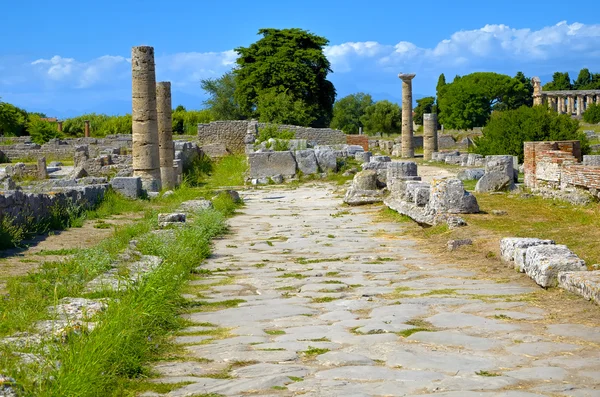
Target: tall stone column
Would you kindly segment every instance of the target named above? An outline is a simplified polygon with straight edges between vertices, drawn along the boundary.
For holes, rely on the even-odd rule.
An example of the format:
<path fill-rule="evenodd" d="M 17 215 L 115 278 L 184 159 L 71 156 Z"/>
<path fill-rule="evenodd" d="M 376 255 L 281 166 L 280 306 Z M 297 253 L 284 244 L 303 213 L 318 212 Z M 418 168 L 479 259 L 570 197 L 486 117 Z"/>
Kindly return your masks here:
<path fill-rule="evenodd" d="M 90 137 L 90 121 L 88 120 L 84 120 L 84 135 L 86 138 Z"/>
<path fill-rule="evenodd" d="M 533 91 L 533 105 L 541 105 L 543 100 L 542 95 L 542 90 L 541 81 L 539 77 L 533 77 L 532 79 Z"/>
<path fill-rule="evenodd" d="M 566 113 L 566 107 L 565 100 L 565 96 L 561 95 L 560 94 L 558 98 L 559 102 L 559 113 L 562 114 Z"/>
<path fill-rule="evenodd" d="M 556 96 L 552 96 L 550 99 L 551 103 L 551 108 L 553 111 L 557 111 L 557 98 Z"/>
<path fill-rule="evenodd" d="M 587 110 L 590 105 L 594 103 L 594 99 L 593 95 L 587 95 L 586 102 L 586 103 L 585 109 Z"/>
<path fill-rule="evenodd" d="M 577 115 L 580 116 L 582 115 L 584 106 L 584 99 L 583 95 L 578 95 L 577 98 Z"/>
<path fill-rule="evenodd" d="M 57 130 L 58 132 L 62 132 L 63 130 L 63 121 L 58 121 L 57 124 Z"/>
<path fill-rule="evenodd" d="M 414 158 L 413 139 L 413 129 L 412 106 L 412 79 L 417 75 L 413 74 L 400 73 L 398 77 L 402 80 L 402 158 Z"/>
<path fill-rule="evenodd" d="M 134 176 L 141 176 L 143 188 L 151 192 L 158 192 L 161 188 L 161 180 L 159 154 L 156 96 L 156 85 L 154 55 L 153 47 L 146 46 L 132 47 L 132 56 L 131 60 L 132 68 L 132 147 Z"/>
<path fill-rule="evenodd" d="M 172 113 L 171 86 L 171 82 L 159 82 L 156 86 L 157 120 L 158 124 L 158 132 L 160 168 L 162 187 L 166 189 L 171 189 L 175 187 L 176 183 L 175 179 L 174 158 L 174 146 L 172 136 Z"/>
<path fill-rule="evenodd" d="M 432 153 L 437 150 L 437 114 L 433 113 L 423 114 L 423 140 L 424 156 L 424 160 L 428 161 L 432 159 Z"/>
<path fill-rule="evenodd" d="M 567 113 L 568 115 L 572 115 L 574 111 L 574 98 L 572 95 L 568 95 L 567 98 Z"/>

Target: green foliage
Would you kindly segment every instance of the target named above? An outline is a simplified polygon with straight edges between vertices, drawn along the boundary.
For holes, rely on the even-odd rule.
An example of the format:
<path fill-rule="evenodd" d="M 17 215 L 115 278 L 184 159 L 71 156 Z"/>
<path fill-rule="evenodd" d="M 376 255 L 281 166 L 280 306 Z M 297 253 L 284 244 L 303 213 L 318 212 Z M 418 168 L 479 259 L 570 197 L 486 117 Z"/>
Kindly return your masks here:
<path fill-rule="evenodd" d="M 364 127 L 361 118 L 365 113 L 366 108 L 374 104 L 371 95 L 360 92 L 361 93 L 352 94 L 338 100 L 334 103 L 333 110 L 333 117 L 331 121 L 330 128 L 341 130 L 347 134 L 357 134 L 360 127 Z"/>
<path fill-rule="evenodd" d="M 435 97 L 424 97 L 416 101 L 417 105 L 414 110 L 414 120 L 415 124 L 419 125 L 423 125 L 423 114 L 428 113 L 435 113 Z"/>
<path fill-rule="evenodd" d="M 27 112 L 11 104 L 0 101 L 0 135 L 9 136 L 19 136 L 26 135 L 27 129 Z"/>
<path fill-rule="evenodd" d="M 212 188 L 216 188 L 230 186 L 240 186 L 244 184 L 244 179 L 248 166 L 245 155 L 232 155 L 213 161 L 206 156 L 199 157 L 192 163 L 190 167 L 184 170 L 184 180 L 191 186 L 206 186 Z"/>
<path fill-rule="evenodd" d="M 183 106 L 179 107 L 172 113 L 172 122 L 173 134 L 179 134 L 196 135 L 198 131 L 197 125 L 200 123 L 208 123 L 214 120 L 213 114 L 210 110 L 206 109 L 198 111 L 186 110 Z"/>
<path fill-rule="evenodd" d="M 235 98 L 236 82 L 233 72 L 229 72 L 217 79 L 205 79 L 201 80 L 201 88 L 208 93 L 209 97 L 204 103 L 210 111 L 215 120 L 239 120 L 245 118 L 240 109 L 240 107 Z"/>
<path fill-rule="evenodd" d="M 235 49 L 239 56 L 236 62 L 238 66 L 234 71 L 236 89 L 234 97 L 245 117 L 258 119 L 262 121 L 306 125 L 317 127 L 328 126 L 332 116 L 332 109 L 335 98 L 335 90 L 332 83 L 327 80 L 327 74 L 331 71 L 330 64 L 324 54 L 323 49 L 328 43 L 327 39 L 300 29 L 260 29 L 258 33 L 262 38 L 248 47 L 240 47 Z"/>
<path fill-rule="evenodd" d="M 285 140 L 294 139 L 295 133 L 292 131 L 285 129 L 281 129 L 275 124 L 268 124 L 263 127 L 259 129 L 259 135 L 256 141 L 259 143 L 267 141 L 272 138 L 274 139 Z"/>
<path fill-rule="evenodd" d="M 28 116 L 29 120 L 27 124 L 27 128 L 32 141 L 40 145 L 45 143 L 54 138 L 59 138 L 63 136 L 57 129 L 56 123 L 41 120 L 40 116 L 31 114 Z"/>
<path fill-rule="evenodd" d="M 85 123 L 86 119 L 90 121 L 90 135 L 94 137 L 103 137 L 107 135 L 118 134 L 130 134 L 132 129 L 132 119 L 130 114 L 119 116 L 110 116 L 103 114 L 90 113 L 75 117 L 66 119 L 63 122 L 63 133 L 71 137 L 80 137 L 84 136 Z"/>
<path fill-rule="evenodd" d="M 590 150 L 585 135 L 577 131 L 579 126 L 578 121 L 572 119 L 567 115 L 562 115 L 548 110 L 546 106 L 529 107 L 523 106 L 517 109 L 498 112 L 493 114 L 488 124 L 484 127 L 482 137 L 475 137 L 475 152 L 484 155 L 511 155 L 519 157 L 519 161 L 523 162 L 523 143 L 529 141 L 539 141 L 580 140 L 582 144 L 582 150 L 585 154 Z"/>
<path fill-rule="evenodd" d="M 0 250 L 11 248 L 16 246 L 26 237 L 27 233 L 24 226 L 18 224 L 11 218 L 7 216 L 2 216 L 4 217 L 0 217 Z"/>
<path fill-rule="evenodd" d="M 593 104 L 589 104 L 587 109 L 586 110 L 583 114 L 583 119 L 585 122 L 593 124 L 600 123 L 600 104 L 592 103 Z"/>
<path fill-rule="evenodd" d="M 573 88 L 570 77 L 568 72 L 563 73 L 561 72 L 555 72 L 553 75 L 553 80 L 543 85 L 543 90 L 547 91 L 560 90 L 572 90 Z"/>
<path fill-rule="evenodd" d="M 438 99 L 438 104 L 440 124 L 444 124 L 447 128 L 460 129 L 468 129 L 485 125 L 493 109 L 500 110 L 506 110 L 526 104 L 530 93 L 526 78 L 521 74 L 514 78 L 504 75 L 488 72 L 478 72 L 461 77 L 457 75 L 452 83 L 444 86 L 441 95 Z"/>
<path fill-rule="evenodd" d="M 396 104 L 386 100 L 376 102 L 365 109 L 365 114 L 361 117 L 361 121 L 365 127 L 366 133 L 370 135 L 379 132 L 386 134 L 400 133 L 402 124 L 401 113 L 401 108 Z"/>

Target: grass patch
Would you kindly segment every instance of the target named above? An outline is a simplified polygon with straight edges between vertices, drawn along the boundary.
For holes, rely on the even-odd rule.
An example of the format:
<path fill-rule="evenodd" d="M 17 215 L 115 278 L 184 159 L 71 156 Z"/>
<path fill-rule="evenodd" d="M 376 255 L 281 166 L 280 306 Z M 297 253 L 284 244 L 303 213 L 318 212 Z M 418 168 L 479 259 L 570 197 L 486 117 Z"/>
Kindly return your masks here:
<path fill-rule="evenodd" d="M 335 297 L 317 297 L 311 299 L 311 303 L 326 303 L 331 302 L 340 298 Z M 334 291 L 332 292 L 336 292 L 338 291 Z"/>
<path fill-rule="evenodd" d="M 342 261 L 349 258 L 326 258 L 308 259 L 303 257 L 295 258 L 295 262 L 302 265 L 329 262 L 335 262 Z"/>
<path fill-rule="evenodd" d="M 74 248 L 68 249 L 64 248 L 62 249 L 52 250 L 48 250 L 44 249 L 40 251 L 35 253 L 35 255 L 42 256 L 63 256 L 76 254 L 79 250 L 79 249 Z"/>
<path fill-rule="evenodd" d="M 298 273 L 285 273 L 282 275 L 277 277 L 282 278 L 288 278 L 303 279 L 308 277 L 308 276 Z"/>
<path fill-rule="evenodd" d="M 229 308 L 237 307 L 241 303 L 245 303 L 246 301 L 242 299 L 230 299 L 232 300 L 218 301 L 214 302 L 200 301 L 191 301 L 187 302 L 184 306 L 188 308 L 192 312 L 202 312 L 217 311 Z"/>
<path fill-rule="evenodd" d="M 420 294 L 420 296 L 424 296 L 441 295 L 453 295 L 457 294 L 457 290 L 448 288 L 449 289 L 443 289 L 433 290 Z"/>
<path fill-rule="evenodd" d="M 286 332 L 282 330 L 265 330 L 264 332 L 268 334 L 269 335 L 282 335 L 286 334 Z"/>
<path fill-rule="evenodd" d="M 501 376 L 501 374 L 496 373 L 483 370 L 479 370 L 481 371 L 476 371 L 475 374 L 479 376 L 490 377 L 494 377 Z"/>
<path fill-rule="evenodd" d="M 330 277 L 335 277 L 340 275 L 340 272 L 338 271 L 329 271 L 331 272 L 327 272 L 326 271 L 325 276 Z"/>
<path fill-rule="evenodd" d="M 324 354 L 330 351 L 329 349 L 323 348 L 318 348 L 310 346 L 309 346 L 307 350 L 300 352 L 302 353 L 304 357 L 310 358 L 314 358 L 318 355 Z"/>

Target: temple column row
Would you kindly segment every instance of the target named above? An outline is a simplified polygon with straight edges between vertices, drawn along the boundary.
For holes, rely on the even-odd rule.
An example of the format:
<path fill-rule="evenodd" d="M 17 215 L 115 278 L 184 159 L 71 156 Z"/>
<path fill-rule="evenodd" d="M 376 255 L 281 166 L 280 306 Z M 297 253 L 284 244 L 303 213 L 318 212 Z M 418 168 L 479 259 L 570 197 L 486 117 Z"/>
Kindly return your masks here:
<path fill-rule="evenodd" d="M 543 94 L 534 98 L 534 105 L 539 104 L 546 104 L 548 108 L 556 111 L 561 114 L 575 114 L 580 117 L 584 111 L 593 103 L 600 104 L 600 95 L 571 95 L 567 94 L 559 95 L 551 95 Z"/>

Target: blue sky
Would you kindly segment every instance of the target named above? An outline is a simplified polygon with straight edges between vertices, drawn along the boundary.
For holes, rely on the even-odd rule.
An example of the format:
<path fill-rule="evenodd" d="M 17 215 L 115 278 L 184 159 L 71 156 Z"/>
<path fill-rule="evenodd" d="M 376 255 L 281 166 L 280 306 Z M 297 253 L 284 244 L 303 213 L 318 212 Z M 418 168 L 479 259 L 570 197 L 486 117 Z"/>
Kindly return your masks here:
<path fill-rule="evenodd" d="M 200 79 L 220 76 L 234 65 L 235 58 L 234 47 L 249 45 L 258 39 L 257 30 L 266 27 L 283 28 L 298 27 L 326 37 L 331 43 L 325 50 L 334 71 L 330 78 L 337 88 L 338 98 L 360 91 L 372 94 L 375 99 L 387 99 L 399 102 L 402 95 L 398 72 L 415 72 L 417 76 L 413 82 L 415 97 L 433 94 L 439 73 L 445 73 L 447 79 L 476 71 L 492 71 L 514 75 L 518 70 L 547 82 L 554 71 L 570 71 L 572 79 L 583 66 L 600 73 L 600 5 L 591 0 L 582 7 L 556 0 L 452 1 L 320 1 L 208 1 L 108 0 L 99 1 L 63 0 L 23 0 L 3 5 L 0 26 L 0 98 L 31 111 L 39 111 L 62 118 L 88 112 L 122 114 L 130 112 L 130 50 L 133 45 L 150 45 L 155 47 L 158 81 L 172 81 L 174 105 L 182 104 L 189 108 L 200 108 L 205 97 L 199 86 Z"/>

